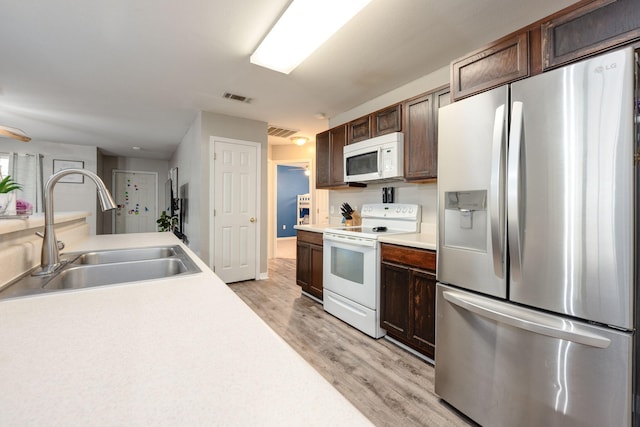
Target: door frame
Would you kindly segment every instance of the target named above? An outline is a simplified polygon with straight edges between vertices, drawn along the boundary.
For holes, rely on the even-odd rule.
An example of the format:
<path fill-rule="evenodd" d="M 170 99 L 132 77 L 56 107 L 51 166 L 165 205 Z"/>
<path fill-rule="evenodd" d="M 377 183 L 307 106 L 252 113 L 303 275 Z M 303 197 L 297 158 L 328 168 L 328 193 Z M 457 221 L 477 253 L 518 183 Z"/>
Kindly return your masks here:
<path fill-rule="evenodd" d="M 158 172 L 148 171 L 127 170 L 119 169 L 112 169 L 112 192 L 116 194 L 116 173 L 121 172 L 119 173 L 147 174 L 155 176 L 155 203 L 154 210 L 155 208 L 155 213 L 154 217 L 157 219 L 159 217 L 158 212 L 158 205 L 159 201 L 158 188 L 159 188 L 158 181 Z M 112 226 L 111 228 L 112 234 L 116 234 L 116 217 L 117 209 L 112 209 Z"/>
<path fill-rule="evenodd" d="M 215 203 L 215 184 L 214 180 L 215 174 L 215 163 L 214 158 L 216 145 L 216 141 L 253 147 L 256 154 L 256 215 L 257 219 L 256 223 L 255 272 L 255 281 L 261 278 L 261 232 L 263 222 L 261 204 L 261 189 L 262 179 L 261 175 L 262 161 L 261 152 L 262 144 L 257 142 L 214 136 L 210 136 L 209 151 L 210 172 L 208 181 L 209 185 L 209 207 L 208 211 L 209 223 L 209 264 L 213 270 L 215 266 L 215 219 L 214 212 L 216 208 Z"/>
<path fill-rule="evenodd" d="M 312 202 L 312 207 L 310 210 L 310 223 L 313 225 L 315 216 L 315 193 L 314 195 L 315 187 L 312 183 L 313 174 L 312 167 L 312 160 L 309 158 L 305 159 L 279 160 L 269 161 L 272 178 L 272 182 L 271 195 L 268 202 L 272 205 L 269 209 L 270 214 L 268 228 L 270 230 L 269 235 L 269 256 L 275 257 L 277 238 L 278 240 L 277 233 L 278 229 L 277 218 L 278 211 L 277 206 L 277 197 L 278 193 L 277 188 L 278 171 L 278 166 L 300 166 L 300 164 L 306 163 L 311 171 L 311 175 L 309 177 L 309 193 L 311 194 Z"/>

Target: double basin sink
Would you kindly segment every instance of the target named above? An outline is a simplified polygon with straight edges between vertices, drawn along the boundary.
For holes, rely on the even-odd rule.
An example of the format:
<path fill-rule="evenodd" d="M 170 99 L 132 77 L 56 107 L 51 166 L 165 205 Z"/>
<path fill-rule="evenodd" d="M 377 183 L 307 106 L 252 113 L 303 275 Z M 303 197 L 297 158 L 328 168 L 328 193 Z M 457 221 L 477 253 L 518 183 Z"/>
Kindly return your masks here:
<path fill-rule="evenodd" d="M 34 276 L 30 273 L 38 271 L 38 267 L 0 290 L 0 299 L 67 290 L 171 277 L 196 273 L 201 271 L 197 266 L 179 245 L 139 248 L 71 253 L 61 255 L 61 259 L 64 264 L 58 271 L 48 276 Z"/>

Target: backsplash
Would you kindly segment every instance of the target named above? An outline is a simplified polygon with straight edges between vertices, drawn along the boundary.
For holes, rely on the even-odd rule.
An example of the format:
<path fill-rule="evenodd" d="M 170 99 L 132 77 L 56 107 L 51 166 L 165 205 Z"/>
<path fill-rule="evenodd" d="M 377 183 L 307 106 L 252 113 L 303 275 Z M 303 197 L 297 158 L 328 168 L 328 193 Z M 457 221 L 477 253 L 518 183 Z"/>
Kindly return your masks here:
<path fill-rule="evenodd" d="M 0 259 L 2 259 L 2 267 L 0 271 L 0 288 L 40 263 L 40 255 L 43 239 L 35 235 L 35 231 L 43 231 L 44 218 L 42 214 L 34 214 L 28 220 L 10 219 L 2 219 L 0 225 Z M 90 233 L 90 225 L 85 221 L 90 212 L 74 212 L 70 213 L 56 213 L 55 222 L 56 237 L 68 246 L 87 237 Z"/>
<path fill-rule="evenodd" d="M 421 223 L 427 226 L 430 224 L 435 228 L 437 213 L 437 183 L 417 184 L 400 182 L 391 182 L 370 184 L 364 188 L 353 188 L 337 190 L 331 190 L 329 193 L 329 207 L 330 223 L 340 223 L 342 219 L 340 212 L 340 205 L 345 202 L 349 203 L 354 209 L 361 210 L 362 204 L 369 203 L 382 203 L 382 187 L 394 187 L 394 203 L 409 203 L 421 205 L 422 215 Z"/>

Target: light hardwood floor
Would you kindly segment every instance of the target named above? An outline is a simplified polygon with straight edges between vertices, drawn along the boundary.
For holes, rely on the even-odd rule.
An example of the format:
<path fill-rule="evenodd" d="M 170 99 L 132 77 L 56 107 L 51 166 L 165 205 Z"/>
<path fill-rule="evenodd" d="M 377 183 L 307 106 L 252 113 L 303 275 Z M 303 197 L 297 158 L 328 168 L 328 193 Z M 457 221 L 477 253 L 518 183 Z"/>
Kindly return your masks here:
<path fill-rule="evenodd" d="M 276 258 L 269 261 L 269 280 L 240 282 L 229 286 L 242 299 L 278 334 L 355 406 L 377 426 L 466 426 L 474 425 L 434 394 L 434 367 L 384 339 L 374 340 L 325 312 L 320 304 L 301 294 L 300 288 L 295 282 L 295 259 Z"/>

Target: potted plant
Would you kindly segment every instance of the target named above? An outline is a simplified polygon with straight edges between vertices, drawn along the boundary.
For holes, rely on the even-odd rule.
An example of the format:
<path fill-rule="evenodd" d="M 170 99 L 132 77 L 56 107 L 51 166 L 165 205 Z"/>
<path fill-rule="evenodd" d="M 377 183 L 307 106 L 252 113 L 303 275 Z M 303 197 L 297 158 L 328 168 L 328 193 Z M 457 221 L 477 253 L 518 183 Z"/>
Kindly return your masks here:
<path fill-rule="evenodd" d="M 178 221 L 178 216 L 171 216 L 167 215 L 165 211 L 163 211 L 160 218 L 156 222 L 158 225 L 158 231 L 162 232 L 173 231 L 177 229 Z"/>
<path fill-rule="evenodd" d="M 0 215 L 16 215 L 16 199 L 17 199 L 15 191 L 17 190 L 21 190 L 22 186 L 14 181 L 8 174 L 7 176 L 0 180 Z"/>

